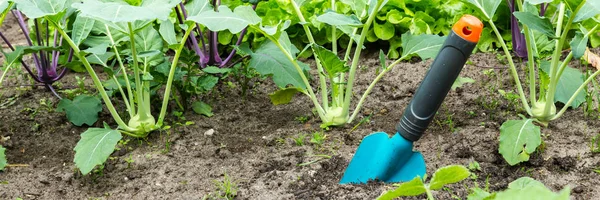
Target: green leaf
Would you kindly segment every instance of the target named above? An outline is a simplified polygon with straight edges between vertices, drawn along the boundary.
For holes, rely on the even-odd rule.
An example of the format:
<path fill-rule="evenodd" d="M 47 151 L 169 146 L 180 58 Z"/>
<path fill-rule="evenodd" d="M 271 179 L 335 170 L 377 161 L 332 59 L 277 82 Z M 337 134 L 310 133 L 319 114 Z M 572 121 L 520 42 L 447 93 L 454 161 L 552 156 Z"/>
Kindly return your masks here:
<path fill-rule="evenodd" d="M 383 51 L 384 50 L 380 50 L 379 55 L 379 57 L 380 65 L 382 69 L 386 69 L 387 68 L 386 63 L 386 56 Z"/>
<path fill-rule="evenodd" d="M 249 65 L 250 67 L 256 69 L 261 75 L 272 75 L 273 80 L 278 87 L 282 88 L 286 88 L 287 85 L 292 85 L 299 88 L 304 89 L 307 87 L 304 83 L 299 73 L 293 64 L 279 48 L 272 41 L 268 40 L 258 47 L 255 52 L 252 53 Z M 299 51 L 294 45 L 292 45 L 286 32 L 283 32 L 280 37 L 279 42 L 287 52 L 288 51 L 294 58 Z M 303 72 L 309 69 L 308 66 L 296 60 L 300 65 Z"/>
<path fill-rule="evenodd" d="M 579 87 L 584 81 L 584 74 L 577 69 L 572 68 L 567 66 L 564 70 L 559 79 L 557 84 L 554 98 L 555 102 L 560 102 L 566 104 L 571 97 L 576 91 Z M 573 102 L 569 105 L 573 108 L 577 108 L 586 100 L 586 96 L 584 92 L 580 92 L 575 98 Z M 540 67 L 546 74 L 551 74 L 549 73 L 550 67 L 550 61 L 542 61 Z"/>
<path fill-rule="evenodd" d="M 16 46 L 14 51 L 8 53 L 2 52 L 4 54 L 6 58 L 7 66 L 13 65 L 20 62 L 21 59 L 24 55 L 32 53 L 36 53 L 40 51 L 47 51 L 58 50 L 58 49 L 54 47 L 44 46 Z"/>
<path fill-rule="evenodd" d="M 325 69 L 329 76 L 329 78 L 331 78 L 335 77 L 338 73 L 347 72 L 349 71 L 349 67 L 344 64 L 346 63 L 339 59 L 339 58 L 336 54 L 329 50 L 319 45 L 315 44 L 314 43 L 313 48 L 314 52 L 321 62 L 322 65 Z"/>
<path fill-rule="evenodd" d="M 551 38 L 555 38 L 554 29 L 550 20 L 550 19 L 528 12 L 514 12 L 513 15 L 523 24 L 527 26 L 533 30 L 536 30 Z"/>
<path fill-rule="evenodd" d="M 20 11 L 28 17 L 32 19 L 40 18 L 46 16 L 55 15 L 64 11 L 73 3 L 73 0 L 12 0 L 16 5 L 18 10 Z"/>
<path fill-rule="evenodd" d="M 72 35 L 72 39 L 74 43 L 78 46 L 79 46 L 84 39 L 88 36 L 92 29 L 94 25 L 95 20 L 90 18 L 85 17 L 78 15 L 75 20 L 73 24 Z"/>
<path fill-rule="evenodd" d="M 487 200 L 491 197 L 493 197 L 493 194 L 491 194 L 488 192 L 480 188 L 470 188 L 471 191 L 467 198 L 469 200 Z"/>
<path fill-rule="evenodd" d="M 174 7 L 182 1 L 180 0 L 144 0 L 140 6 L 134 6 L 121 2 L 116 1 L 112 2 L 102 2 L 98 0 L 84 0 L 86 1 L 73 3 L 71 7 L 78 9 L 81 15 L 92 18 L 99 19 L 111 22 L 133 22 L 138 20 L 143 21 L 153 20 L 157 19 L 161 20 L 166 20 Z"/>
<path fill-rule="evenodd" d="M 67 117 L 70 122 L 77 126 L 80 126 L 84 124 L 91 126 L 97 121 L 99 112 L 102 111 L 102 106 L 101 102 L 97 97 L 93 96 L 84 95 L 80 95 L 75 97 L 73 101 L 65 98 L 61 99 L 57 107 L 57 111 L 62 112 L 66 112 Z"/>
<path fill-rule="evenodd" d="M 198 79 L 197 85 L 199 86 L 206 91 L 209 91 L 213 89 L 214 87 L 218 82 L 218 77 L 217 77 L 210 75 L 206 75 L 208 76 L 203 76 Z"/>
<path fill-rule="evenodd" d="M 341 14 L 333 11 L 329 11 L 317 17 L 316 19 L 320 22 L 326 23 L 326 24 L 334 26 L 344 26 L 361 27 L 363 26 L 362 22 L 354 15 L 347 15 Z"/>
<path fill-rule="evenodd" d="M 214 10 L 213 6 L 211 5 L 209 0 L 194 0 L 190 1 L 185 1 L 187 2 L 185 5 L 186 12 L 188 16 L 194 16 L 199 14 L 205 11 L 212 10 Z"/>
<path fill-rule="evenodd" d="M 203 71 L 210 74 L 223 74 L 227 73 L 231 71 L 231 68 L 222 68 L 211 66 L 210 66 L 203 69 L 201 70 Z"/>
<path fill-rule="evenodd" d="M 522 177 L 510 183 L 508 189 L 504 191 L 496 193 L 495 199 L 500 199 L 523 200 L 568 200 L 570 199 L 569 195 L 570 191 L 569 187 L 565 188 L 558 193 L 554 193 L 553 191 L 549 189 L 540 182 L 528 177 Z"/>
<path fill-rule="evenodd" d="M 136 32 L 134 37 L 135 41 L 136 50 L 139 54 L 138 60 L 145 63 L 150 66 L 155 66 L 161 63 L 165 60 L 164 54 L 162 54 L 163 41 L 158 31 L 156 31 L 152 26 L 148 26 L 141 30 Z M 159 53 L 154 55 L 150 54 L 145 56 L 141 52 L 156 52 L 156 51 Z"/>
<path fill-rule="evenodd" d="M 114 56 L 114 53 L 110 52 L 106 52 L 106 53 L 100 55 L 96 54 L 91 54 L 86 57 L 89 63 L 94 64 L 103 65 L 101 66 L 107 67 L 108 65 L 107 63 L 108 59 L 109 59 Z"/>
<path fill-rule="evenodd" d="M 383 23 L 385 24 L 373 23 L 373 29 L 375 34 L 379 39 L 384 40 L 388 40 L 395 36 L 395 29 L 394 25 L 388 22 Z"/>
<path fill-rule="evenodd" d="M 270 99 L 273 105 L 275 105 L 288 104 L 297 93 L 302 92 L 302 90 L 298 88 L 292 87 L 289 88 L 281 89 L 273 93 L 269 94 Z"/>
<path fill-rule="evenodd" d="M 509 182 L 508 188 L 511 189 L 525 189 L 525 188 L 533 186 L 534 187 L 545 187 L 544 184 L 536 180 L 529 177 L 522 177 L 518 179 L 510 183 Z"/>
<path fill-rule="evenodd" d="M 409 32 L 402 34 L 402 44 L 403 50 L 402 54 L 401 59 L 408 59 L 412 55 L 416 54 L 424 60 L 427 59 L 433 58 L 436 56 L 444 42 L 446 37 L 440 37 L 442 36 L 424 34 L 420 35 L 414 36 Z"/>
<path fill-rule="evenodd" d="M 574 58 L 578 59 L 582 57 L 583 56 L 586 49 L 589 38 L 584 36 L 584 34 L 577 32 L 575 36 L 571 42 L 570 43 L 571 48 L 573 53 Z"/>
<path fill-rule="evenodd" d="M 168 45 L 177 44 L 178 44 L 176 37 L 176 34 L 174 28 L 174 23 L 169 20 L 165 20 L 160 23 L 159 32 L 162 37 L 167 43 Z"/>
<path fill-rule="evenodd" d="M 356 15 L 360 18 L 365 18 L 367 15 L 367 10 L 368 1 L 370 0 L 341 0 L 341 2 L 350 6 Z"/>
<path fill-rule="evenodd" d="M 487 21 L 493 17 L 494 16 L 497 9 L 501 2 L 501 0 L 467 0 L 467 2 L 473 5 L 478 8 L 479 11 L 482 12 L 485 18 L 484 20 Z"/>
<path fill-rule="evenodd" d="M 422 181 L 420 176 L 415 177 L 415 178 L 408 182 L 403 183 L 396 189 L 392 191 L 388 191 L 376 199 L 379 200 L 391 200 L 398 197 L 405 196 L 417 196 L 422 194 L 426 192 L 425 186 Z"/>
<path fill-rule="evenodd" d="M 541 142 L 540 128 L 532 123 L 533 119 L 526 119 L 522 120 L 511 120 L 504 122 L 500 128 L 500 137 L 499 152 L 510 165 L 514 165 L 524 161 L 529 160 L 529 155 L 534 152 Z"/>
<path fill-rule="evenodd" d="M 209 105 L 201 101 L 196 101 L 192 104 L 192 108 L 195 113 L 204 115 L 208 117 L 210 117 L 214 115 L 212 112 L 212 107 Z"/>
<path fill-rule="evenodd" d="M 7 161 L 5 155 L 5 148 L 2 148 L 4 147 L 0 145 L 0 172 L 2 169 L 3 171 L 7 164 Z"/>
<path fill-rule="evenodd" d="M 550 3 L 554 0 L 526 0 L 524 1 L 530 4 L 535 5 L 536 5 L 544 3 Z"/>
<path fill-rule="evenodd" d="M 451 87 L 452 90 L 456 90 L 455 89 L 463 86 L 464 84 L 469 83 L 473 83 L 476 81 L 468 77 L 463 77 L 459 76 L 454 82 L 452 86 Z"/>
<path fill-rule="evenodd" d="M 83 175 L 89 174 L 96 165 L 100 165 L 104 163 L 113 152 L 118 142 L 122 137 L 119 131 L 106 128 L 90 128 L 81 134 L 81 138 L 74 149 L 76 153 L 75 154 L 74 162 Z"/>
<path fill-rule="evenodd" d="M 465 167 L 461 165 L 452 165 L 441 168 L 440 168 L 434 173 L 429 185 L 429 188 L 433 190 L 439 190 L 445 185 L 456 183 L 461 181 L 470 176 L 470 174 L 469 170 Z"/>
<path fill-rule="evenodd" d="M 227 6 L 219 6 L 218 12 L 211 10 L 206 11 L 198 14 L 198 15 L 188 17 L 188 19 L 196 22 L 205 26 L 212 31 L 216 31 L 229 30 L 232 34 L 237 34 L 249 25 L 254 25 L 260 23 L 262 20 L 250 6 L 239 6 L 235 8 L 233 12 Z"/>
<path fill-rule="evenodd" d="M 600 14 L 600 1 L 594 0 L 587 0 L 584 5 L 579 11 L 576 15 L 574 19 L 574 22 L 580 22 L 591 18 L 596 16 L 596 15 Z"/>

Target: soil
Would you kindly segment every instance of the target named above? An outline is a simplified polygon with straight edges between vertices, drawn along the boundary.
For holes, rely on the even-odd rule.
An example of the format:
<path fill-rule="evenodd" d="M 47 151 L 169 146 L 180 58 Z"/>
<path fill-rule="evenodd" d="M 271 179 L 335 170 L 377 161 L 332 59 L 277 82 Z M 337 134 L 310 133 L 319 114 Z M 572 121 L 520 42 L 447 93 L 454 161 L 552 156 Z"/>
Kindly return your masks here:
<path fill-rule="evenodd" d="M 0 173 L 0 199 L 200 199 L 219 193 L 215 182 L 221 182 L 227 177 L 238 186 L 235 199 L 374 199 L 393 185 L 375 182 L 364 185 L 342 185 L 338 183 L 362 138 L 373 132 L 394 133 L 396 124 L 432 61 L 401 63 L 387 74 L 372 91 L 359 116 L 353 124 L 329 129 L 324 132 L 328 137 L 321 146 L 310 142 L 310 135 L 321 130 L 318 118 L 311 112 L 312 104 L 306 96 L 298 95 L 290 104 L 273 106 L 267 95 L 276 89 L 271 80 L 252 79 L 252 90 L 242 97 L 239 82 L 233 87 L 222 85 L 201 99 L 213 106 L 215 115 L 209 118 L 186 112 L 183 119 L 171 118 L 171 132 L 156 132 L 143 140 L 124 137 L 128 143 L 120 146 L 102 168 L 87 176 L 80 175 L 73 164 L 74 148 L 82 133 L 88 127 L 77 127 L 68 122 L 64 113 L 54 111 L 58 100 L 42 87 L 20 86 L 28 83 L 26 79 L 9 79 L 2 90 L 4 96 L 0 98 L 0 136 L 10 139 L 1 143 L 6 149 L 7 161 L 15 165 Z M 600 166 L 600 156 L 590 152 L 589 142 L 600 130 L 600 122 L 597 118 L 598 112 L 586 117 L 581 109 L 567 111 L 561 119 L 553 122 L 546 128 L 542 128 L 544 148 L 532 155 L 530 161 L 514 166 L 509 166 L 498 152 L 499 126 L 506 120 L 520 118 L 516 115 L 523 112 L 514 103 L 497 94 L 496 89 L 514 90 L 508 71 L 493 54 L 473 54 L 460 76 L 474 78 L 475 82 L 450 92 L 426 134 L 415 145 L 415 150 L 421 151 L 425 158 L 429 175 L 438 168 L 453 164 L 467 165 L 476 160 L 481 168 L 473 172 L 477 176 L 433 193 L 437 199 L 467 198 L 468 188 L 487 185 L 491 191 L 504 190 L 509 183 L 523 176 L 530 176 L 556 191 L 569 186 L 574 199 L 600 199 L 600 174 L 592 171 Z M 379 63 L 376 53 L 365 53 L 356 86 L 355 104 L 374 76 Z M 61 80 L 59 90 L 76 87 L 75 76 L 87 75 L 71 73 Z M 95 126 L 102 126 L 102 121 L 115 125 L 105 108 Z M 296 145 L 293 139 L 302 134 L 308 134 L 302 146 Z M 307 122 L 300 122 L 299 117 L 307 117 Z M 332 157 L 327 159 L 317 156 L 325 154 Z M 407 199 L 424 199 L 424 195 Z M 309 165 L 298 165 L 319 160 Z M 206 134 L 212 129 L 214 134 Z"/>

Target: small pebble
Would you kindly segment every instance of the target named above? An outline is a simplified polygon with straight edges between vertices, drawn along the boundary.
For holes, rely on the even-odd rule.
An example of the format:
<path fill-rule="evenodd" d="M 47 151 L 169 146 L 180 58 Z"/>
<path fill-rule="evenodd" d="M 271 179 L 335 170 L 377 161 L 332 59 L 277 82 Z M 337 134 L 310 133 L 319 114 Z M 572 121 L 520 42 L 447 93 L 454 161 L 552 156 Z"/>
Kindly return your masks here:
<path fill-rule="evenodd" d="M 214 133 L 215 132 L 214 129 L 210 129 L 205 132 L 204 133 L 205 136 L 212 136 Z"/>

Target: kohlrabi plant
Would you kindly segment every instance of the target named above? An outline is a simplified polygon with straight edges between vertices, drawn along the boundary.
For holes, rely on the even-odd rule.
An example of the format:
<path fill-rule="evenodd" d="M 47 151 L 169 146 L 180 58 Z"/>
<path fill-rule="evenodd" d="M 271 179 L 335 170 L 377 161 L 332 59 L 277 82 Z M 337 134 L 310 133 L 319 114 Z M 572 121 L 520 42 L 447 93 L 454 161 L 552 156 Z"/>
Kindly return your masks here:
<path fill-rule="evenodd" d="M 491 20 L 501 0 L 467 0 L 480 11 L 483 18 L 488 21 L 501 43 L 502 48 L 508 61 L 510 71 L 515 83 L 522 105 L 528 116 L 520 120 L 511 120 L 504 122 L 500 128 L 500 142 L 499 151 L 511 166 L 529 159 L 529 155 L 534 152 L 541 143 L 541 136 L 539 124 L 546 126 L 551 121 L 560 118 L 569 107 L 576 108 L 585 100 L 585 96 L 582 92 L 587 86 L 600 72 L 593 73 L 584 80 L 584 74 L 578 70 L 568 66 L 573 58 L 580 59 L 586 50 L 590 36 L 596 33 L 600 26 L 600 1 L 590 0 L 534 0 L 516 0 L 515 3 L 518 9 L 513 14 L 519 21 L 524 35 L 527 51 L 527 65 L 526 69 L 529 88 L 529 101 L 522 87 L 516 66 L 506 45 L 492 20 Z M 540 16 L 538 6 L 544 2 L 553 7 L 557 10 L 551 18 Z M 550 57 L 543 56 L 541 47 L 544 40 L 549 40 L 554 43 Z M 563 49 L 570 44 L 570 50 L 567 55 L 563 57 Z M 564 104 L 563 108 L 557 109 L 556 102 L 560 102 Z M 584 24 L 596 24 L 590 29 L 586 29 Z"/>
<path fill-rule="evenodd" d="M 302 51 L 311 51 L 315 58 L 318 87 L 320 99 L 309 81 L 311 67 L 296 58 L 301 52 L 297 47 L 292 44 L 286 31 L 291 25 L 291 21 L 281 21 L 275 26 L 265 26 L 261 24 L 251 24 L 251 28 L 264 34 L 268 40 L 252 51 L 245 45 L 240 46 L 241 53 L 252 56 L 249 62 L 249 66 L 256 69 L 260 74 L 272 76 L 273 80 L 280 90 L 270 95 L 273 104 L 284 104 L 290 102 L 293 96 L 299 92 L 308 96 L 312 102 L 316 111 L 322 122 L 323 127 L 341 125 L 352 122 L 358 114 L 363 103 L 377 82 L 398 63 L 416 54 L 425 59 L 434 57 L 445 39 L 436 35 L 425 35 L 413 36 L 410 32 L 402 35 L 403 47 L 404 51 L 399 59 L 387 66 L 384 53 L 380 52 L 381 65 L 376 78 L 365 91 L 352 113 L 350 113 L 350 105 L 356 91 L 353 89 L 362 50 L 369 30 L 378 12 L 387 1 L 383 0 L 363 0 L 347 2 L 355 14 L 346 15 L 331 11 L 319 15 L 316 20 L 321 23 L 327 24 L 331 29 L 332 47 L 328 49 L 317 44 L 309 27 L 311 22 L 307 21 L 300 10 L 300 6 L 306 1 L 295 0 L 290 1 L 310 43 Z M 351 38 L 346 46 L 344 57 L 341 60 L 338 56 L 338 39 L 344 34 Z M 331 7 L 335 10 L 335 0 L 331 0 Z M 351 60 L 352 46 L 356 46 Z"/>
<path fill-rule="evenodd" d="M 14 3 L 3 0 L 0 4 L 0 9 L 4 10 L 0 16 L 0 20 L 4 21 L 7 13 L 11 12 L 18 21 L 18 24 L 26 40 L 28 46 L 14 46 L 4 34 L 0 31 L 0 37 L 3 41 L 10 48 L 12 52 L 4 53 L 6 60 L 5 68 L 4 72 L 0 78 L 0 85 L 2 84 L 4 77 L 8 74 L 9 70 L 15 66 L 22 65 L 34 81 L 42 84 L 57 97 L 61 98 L 52 85 L 64 76 L 68 67 L 58 68 L 61 55 L 60 48 L 62 45 L 63 39 L 56 30 L 52 31 L 49 27 L 49 22 L 38 18 L 33 19 L 33 34 L 30 30 L 21 12 L 17 10 L 11 10 Z M 35 66 L 35 71 L 26 63 L 22 61 L 22 57 L 27 54 L 32 54 L 33 62 Z M 70 13 L 65 13 L 57 20 L 65 23 Z M 73 51 L 69 51 L 67 61 L 60 64 L 67 64 L 72 61 Z"/>
<path fill-rule="evenodd" d="M 227 54 L 227 57 L 222 58 L 219 52 L 219 43 L 230 43 L 221 40 L 231 40 L 233 37 L 232 32 L 239 32 L 235 46 L 239 46 L 241 43 L 247 31 L 247 27 L 245 27 L 241 30 L 234 29 L 231 31 L 227 29 L 221 29 L 213 26 L 227 21 L 215 20 L 214 16 L 225 16 L 232 14 L 230 9 L 220 10 L 221 2 L 220 0 L 193 0 L 191 1 L 182 2 L 177 6 L 176 11 L 177 17 L 179 24 L 184 24 L 188 17 L 197 15 L 202 12 L 210 10 L 213 12 L 219 14 L 207 15 L 200 19 L 204 24 L 209 23 L 213 29 L 202 30 L 202 26 L 197 25 L 195 29 L 191 34 L 189 38 L 186 42 L 186 47 L 193 50 L 199 58 L 198 64 L 202 68 L 209 66 L 216 66 L 220 68 L 233 66 L 234 62 L 232 60 L 236 54 L 236 49 L 232 48 L 231 52 Z M 252 9 L 256 9 L 257 0 L 253 0 Z"/>
<path fill-rule="evenodd" d="M 179 41 L 167 41 L 168 45 L 164 44 L 160 33 L 152 25 L 155 20 L 166 21 L 173 8 L 180 3 L 180 0 L 146 0 L 137 3 L 140 5 L 132 5 L 119 1 L 109 1 L 87 0 L 83 2 L 68 0 L 14 0 L 18 9 L 31 19 L 45 20 L 60 34 L 73 50 L 74 54 L 83 65 L 90 76 L 94 85 L 118 127 L 112 130 L 107 124 L 102 128 L 91 128 L 81 134 L 81 139 L 75 148 L 75 164 L 83 174 L 89 173 L 97 165 L 103 164 L 114 150 L 118 141 L 122 138 L 122 134 L 134 137 L 146 137 L 149 133 L 162 127 L 164 123 L 171 92 L 171 88 L 178 61 L 186 41 L 196 24 L 190 21 L 180 26 L 185 32 Z M 157 119 L 152 113 L 150 98 L 152 77 L 149 71 L 166 62 L 169 73 L 164 91 L 161 108 Z M 82 43 L 93 29 L 98 26 L 104 29 L 103 38 L 99 44 L 82 50 Z M 105 87 L 116 88 L 121 95 L 126 111 L 119 113 L 111 100 Z M 60 20 L 67 13 L 77 12 L 72 30 L 67 30 L 67 22 Z M 92 63 L 103 67 L 110 81 L 102 82 L 93 67 Z M 174 26 L 162 31 L 162 37 L 176 38 Z M 169 62 L 164 51 L 165 46 L 174 51 L 173 60 Z M 108 58 L 115 56 L 116 62 L 116 69 L 107 63 Z M 124 49 L 117 49 L 120 42 L 127 44 Z M 122 119 L 121 113 L 130 119 L 127 123 Z M 130 84 L 130 77 L 133 77 L 133 84 Z"/>
<path fill-rule="evenodd" d="M 423 183 L 428 177 L 416 177 L 412 180 L 401 184 L 396 184 L 397 189 L 386 192 L 376 199 L 381 200 L 390 200 L 394 199 L 398 197 L 409 196 L 418 196 L 426 193 L 428 200 L 433 200 L 434 198 L 432 191 L 435 190 L 441 190 L 444 186 L 455 183 L 459 182 L 469 177 L 471 173 L 467 168 L 461 165 L 450 165 L 439 169 L 434 173 L 431 179 L 428 184 Z"/>

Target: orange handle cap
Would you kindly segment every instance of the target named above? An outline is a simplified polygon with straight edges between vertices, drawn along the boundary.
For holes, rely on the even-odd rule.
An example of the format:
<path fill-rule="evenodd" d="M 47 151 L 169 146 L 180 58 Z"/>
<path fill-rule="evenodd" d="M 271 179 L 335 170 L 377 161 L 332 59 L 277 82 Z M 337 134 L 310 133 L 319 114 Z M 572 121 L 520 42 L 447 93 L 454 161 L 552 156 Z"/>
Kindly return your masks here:
<path fill-rule="evenodd" d="M 457 35 L 466 40 L 471 42 L 476 43 L 479 41 L 481 33 L 483 29 L 483 24 L 477 17 L 470 15 L 466 15 L 462 16 L 459 21 L 455 23 L 452 29 Z"/>

